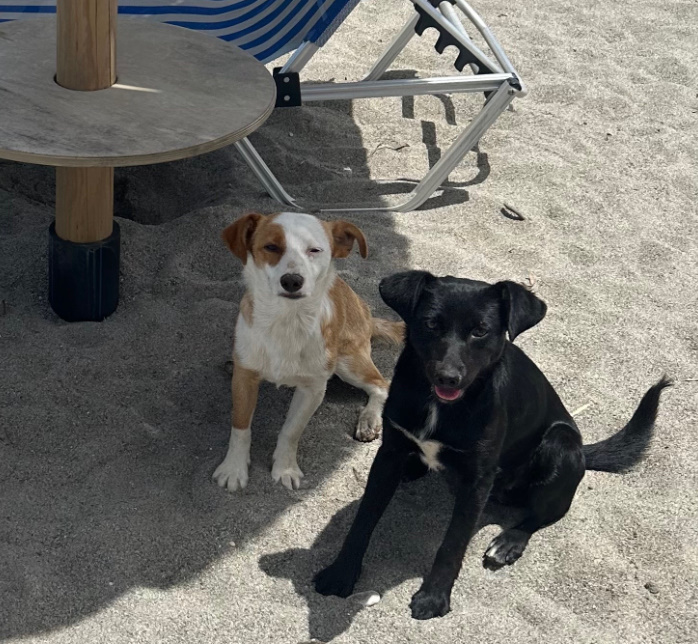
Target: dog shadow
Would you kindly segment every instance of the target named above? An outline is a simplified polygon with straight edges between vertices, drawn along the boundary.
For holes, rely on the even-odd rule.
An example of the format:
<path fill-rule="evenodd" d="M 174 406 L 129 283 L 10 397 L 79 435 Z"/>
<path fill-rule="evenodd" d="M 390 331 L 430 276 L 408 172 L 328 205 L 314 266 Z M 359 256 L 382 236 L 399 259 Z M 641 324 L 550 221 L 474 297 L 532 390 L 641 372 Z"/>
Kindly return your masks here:
<path fill-rule="evenodd" d="M 355 594 L 373 591 L 381 595 L 407 581 L 422 578 L 428 572 L 448 525 L 454 503 L 453 484 L 447 477 L 429 474 L 419 480 L 402 483 L 376 528 L 364 560 L 361 576 L 354 590 Z M 259 563 L 261 569 L 269 576 L 291 581 L 296 593 L 307 601 L 308 609 L 308 626 L 311 639 L 329 642 L 347 630 L 358 613 L 366 609 L 357 596 L 346 599 L 322 596 L 314 590 L 313 576 L 334 560 L 356 514 L 360 498 L 337 512 L 309 549 L 296 548 L 261 557 Z M 506 527 L 516 524 L 520 515 L 518 510 L 490 502 L 483 513 L 476 531 L 490 525 Z M 466 565 L 473 565 L 472 557 L 467 557 Z M 405 615 L 410 615 L 407 604 L 404 608 Z"/>

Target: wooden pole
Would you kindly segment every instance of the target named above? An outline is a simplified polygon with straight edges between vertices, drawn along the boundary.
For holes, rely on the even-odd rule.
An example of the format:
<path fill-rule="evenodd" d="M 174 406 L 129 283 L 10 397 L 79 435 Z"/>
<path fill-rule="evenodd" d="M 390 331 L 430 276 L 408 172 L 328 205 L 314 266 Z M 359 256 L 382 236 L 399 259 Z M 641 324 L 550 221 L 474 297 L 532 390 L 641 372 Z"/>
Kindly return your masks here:
<path fill-rule="evenodd" d="M 56 167 L 56 233 L 63 239 L 78 243 L 88 243 L 103 240 L 111 235 L 113 226 L 113 168 L 90 167 L 86 168 L 78 168 Z"/>
<path fill-rule="evenodd" d="M 118 0 L 57 0 L 57 82 L 65 88 L 80 91 L 90 91 L 106 89 L 116 82 L 116 25 Z M 110 236 L 113 229 L 113 185 L 114 171 L 112 167 L 76 168 L 59 166 L 56 170 L 56 233 L 60 238 L 77 243 L 97 242 Z"/>
<path fill-rule="evenodd" d="M 57 0 L 57 81 L 60 85 L 69 89 L 88 91 L 108 88 L 116 82 L 116 36 L 117 0 Z"/>

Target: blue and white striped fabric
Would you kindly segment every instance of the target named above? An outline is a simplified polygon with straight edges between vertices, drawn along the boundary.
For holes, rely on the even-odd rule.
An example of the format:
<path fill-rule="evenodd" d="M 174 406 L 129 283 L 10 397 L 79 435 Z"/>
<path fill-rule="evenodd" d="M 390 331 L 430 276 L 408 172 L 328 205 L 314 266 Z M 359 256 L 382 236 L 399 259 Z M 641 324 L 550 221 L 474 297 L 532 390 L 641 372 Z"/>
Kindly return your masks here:
<path fill-rule="evenodd" d="M 265 63 L 294 50 L 306 40 L 322 46 L 360 0 L 121 0 L 119 4 L 119 14 L 141 16 L 176 25 L 206 32 L 233 43 Z M 0 0 L 0 22 L 28 17 L 55 13 L 56 0 Z"/>

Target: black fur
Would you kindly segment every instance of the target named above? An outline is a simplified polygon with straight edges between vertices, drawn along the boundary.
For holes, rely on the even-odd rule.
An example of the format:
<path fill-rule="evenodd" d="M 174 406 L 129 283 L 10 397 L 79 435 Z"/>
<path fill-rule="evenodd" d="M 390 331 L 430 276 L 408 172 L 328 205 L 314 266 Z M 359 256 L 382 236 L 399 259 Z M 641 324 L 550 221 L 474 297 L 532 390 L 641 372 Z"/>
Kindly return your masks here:
<path fill-rule="evenodd" d="M 524 507 L 524 520 L 493 539 L 484 556 L 484 565 L 494 569 L 514 563 L 522 554 L 532 534 L 565 516 L 586 469 L 621 472 L 641 461 L 652 437 L 661 391 L 671 383 L 664 377 L 646 393 L 629 423 L 620 432 L 603 441 L 585 447 L 575 422 L 541 371 L 511 340 L 543 319 L 547 305 L 522 286 L 512 282 L 486 283 L 450 277 L 438 278 L 424 271 L 412 271 L 385 278 L 380 285 L 381 296 L 407 323 L 406 345 L 398 361 L 383 414 L 384 436 L 369 475 L 365 492 L 353 524 L 336 561 L 316 576 L 314 585 L 319 593 L 349 596 L 359 576 L 363 557 L 372 533 L 402 478 L 414 478 L 426 470 L 424 463 L 438 442 L 438 465 L 449 468 L 458 479 L 453 517 L 432 567 L 411 602 L 412 616 L 420 620 L 445 615 L 450 609 L 450 592 L 484 505 L 490 497 Z"/>
<path fill-rule="evenodd" d="M 659 401 L 662 390 L 673 385 L 671 381 L 665 376 L 646 392 L 628 424 L 617 433 L 606 439 L 593 444 L 582 446 L 587 469 L 617 473 L 626 472 L 643 459 L 649 447 L 658 410 Z"/>

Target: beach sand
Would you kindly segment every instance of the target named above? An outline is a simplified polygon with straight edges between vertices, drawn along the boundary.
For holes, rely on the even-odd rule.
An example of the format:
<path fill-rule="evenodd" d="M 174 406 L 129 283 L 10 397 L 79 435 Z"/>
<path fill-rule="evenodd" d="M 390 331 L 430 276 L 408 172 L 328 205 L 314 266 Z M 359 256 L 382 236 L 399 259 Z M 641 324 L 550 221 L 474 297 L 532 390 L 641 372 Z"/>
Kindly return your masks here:
<path fill-rule="evenodd" d="M 0 162 L 0 410 L 0 641 L 39 644 L 99 642 L 275 643 L 329 642 L 694 643 L 698 626 L 698 453 L 696 446 L 697 391 L 698 7 L 694 1 L 474 1 L 531 89 L 494 126 L 451 176 L 447 189 L 413 214 L 355 213 L 344 215 L 367 233 L 371 255 L 337 261 L 338 272 L 381 316 L 393 316 L 378 296 L 378 280 L 391 272 L 412 268 L 485 280 L 534 280 L 550 311 L 543 322 L 516 341 L 538 363 L 571 411 L 587 405 L 577 418 L 587 443 L 603 438 L 627 422 L 645 390 L 666 371 L 677 383 L 663 398 L 654 444 L 646 462 L 626 476 L 589 472 L 566 519 L 535 535 L 521 561 L 497 574 L 482 569 L 481 556 L 503 517 L 490 510 L 466 555 L 448 617 L 424 622 L 411 620 L 408 605 L 440 542 L 452 505 L 447 483 L 437 475 L 401 487 L 372 541 L 356 591 L 376 590 L 382 599 L 373 607 L 313 593 L 312 574 L 332 560 L 350 524 L 378 444 L 358 444 L 351 437 L 365 394 L 335 380 L 301 440 L 299 462 L 306 475 L 302 489 L 291 493 L 270 480 L 271 454 L 292 392 L 264 384 L 254 422 L 250 482 L 244 493 L 224 493 L 210 479 L 226 450 L 230 413 L 228 361 L 242 287 L 240 265 L 219 240 L 220 230 L 245 211 L 278 211 L 232 148 L 178 163 L 116 171 L 116 208 L 122 233 L 121 301 L 117 312 L 102 323 L 65 324 L 47 304 L 47 228 L 52 218 L 53 180 L 51 169 Z M 332 102 L 277 113 L 251 138 L 284 184 L 305 205 L 393 200 L 411 185 L 377 181 L 391 178 L 419 179 L 480 107 L 482 96 Z M 368 0 L 360 5 L 303 75 L 309 80 L 358 79 L 411 11 L 407 1 Z M 395 66 L 407 74 L 449 74 L 451 57 L 435 55 L 431 35 L 415 40 Z M 397 350 L 376 345 L 375 361 L 389 376 Z M 505 201 L 525 214 L 518 222 L 501 213 Z"/>

